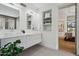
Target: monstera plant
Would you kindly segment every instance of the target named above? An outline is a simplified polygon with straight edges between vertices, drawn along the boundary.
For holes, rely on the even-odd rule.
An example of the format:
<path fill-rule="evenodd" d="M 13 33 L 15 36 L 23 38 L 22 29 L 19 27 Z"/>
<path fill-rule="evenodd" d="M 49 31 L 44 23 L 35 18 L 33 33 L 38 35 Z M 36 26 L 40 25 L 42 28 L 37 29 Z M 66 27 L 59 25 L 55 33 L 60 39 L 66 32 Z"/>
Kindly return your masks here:
<path fill-rule="evenodd" d="M 16 41 L 12 43 L 13 42 L 10 42 L 5 45 L 3 45 L 5 46 L 0 49 L 1 55 L 2 56 L 15 56 L 23 51 L 24 47 L 20 47 L 17 45 L 21 43 L 21 41 L 20 40 L 16 40 Z"/>

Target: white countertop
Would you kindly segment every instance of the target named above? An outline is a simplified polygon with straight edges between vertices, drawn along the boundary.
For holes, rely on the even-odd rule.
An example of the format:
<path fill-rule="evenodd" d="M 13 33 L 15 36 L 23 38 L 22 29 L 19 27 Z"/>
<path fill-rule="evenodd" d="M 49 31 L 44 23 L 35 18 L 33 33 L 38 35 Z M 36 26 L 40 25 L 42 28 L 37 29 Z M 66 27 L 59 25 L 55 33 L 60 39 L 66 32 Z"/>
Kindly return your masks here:
<path fill-rule="evenodd" d="M 34 35 L 41 34 L 41 32 L 26 32 L 25 34 L 21 33 L 17 33 L 19 32 L 15 33 L 6 33 L 0 34 L 0 39 L 3 39 L 8 38 L 21 36 L 30 35 Z"/>

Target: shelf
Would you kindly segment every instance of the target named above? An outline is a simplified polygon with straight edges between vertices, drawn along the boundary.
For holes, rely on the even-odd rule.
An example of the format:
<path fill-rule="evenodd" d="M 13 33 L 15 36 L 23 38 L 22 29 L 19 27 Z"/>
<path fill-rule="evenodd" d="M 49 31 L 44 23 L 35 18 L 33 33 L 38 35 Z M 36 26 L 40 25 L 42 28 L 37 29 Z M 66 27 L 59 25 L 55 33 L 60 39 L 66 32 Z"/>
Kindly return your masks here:
<path fill-rule="evenodd" d="M 46 31 L 51 31 L 52 23 L 51 10 L 47 10 L 49 11 L 45 11 L 43 15 L 44 16 L 43 19 L 43 30 Z"/>
<path fill-rule="evenodd" d="M 45 25 L 51 25 L 51 23 L 45 23 L 47 24 L 42 24 Z"/>
<path fill-rule="evenodd" d="M 51 17 L 47 17 L 49 18 L 44 18 L 44 20 L 49 20 L 50 19 L 51 21 Z"/>

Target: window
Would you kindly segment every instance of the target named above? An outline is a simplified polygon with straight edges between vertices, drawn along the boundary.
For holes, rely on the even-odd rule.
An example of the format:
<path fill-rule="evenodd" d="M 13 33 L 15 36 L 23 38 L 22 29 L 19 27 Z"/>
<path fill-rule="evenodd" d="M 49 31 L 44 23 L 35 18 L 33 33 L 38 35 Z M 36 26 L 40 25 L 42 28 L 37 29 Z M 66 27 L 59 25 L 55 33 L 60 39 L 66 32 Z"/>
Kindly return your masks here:
<path fill-rule="evenodd" d="M 16 23 L 17 19 L 16 21 L 17 18 L 8 16 L 0 15 L 0 29 L 4 29 L 3 28 L 8 30 L 9 29 L 13 29 L 11 30 L 16 29 Z"/>

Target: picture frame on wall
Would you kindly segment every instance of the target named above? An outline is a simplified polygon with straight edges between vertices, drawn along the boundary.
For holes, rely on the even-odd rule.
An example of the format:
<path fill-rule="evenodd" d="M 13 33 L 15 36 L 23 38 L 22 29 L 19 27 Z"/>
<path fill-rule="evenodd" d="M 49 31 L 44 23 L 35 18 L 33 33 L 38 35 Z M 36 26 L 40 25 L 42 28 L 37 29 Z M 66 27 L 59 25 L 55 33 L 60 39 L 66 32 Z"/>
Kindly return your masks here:
<path fill-rule="evenodd" d="M 58 28 L 59 28 L 59 32 L 64 32 L 64 21 L 59 21 Z"/>
<path fill-rule="evenodd" d="M 67 31 L 70 32 L 74 31 L 75 27 L 75 16 L 67 16 Z"/>

